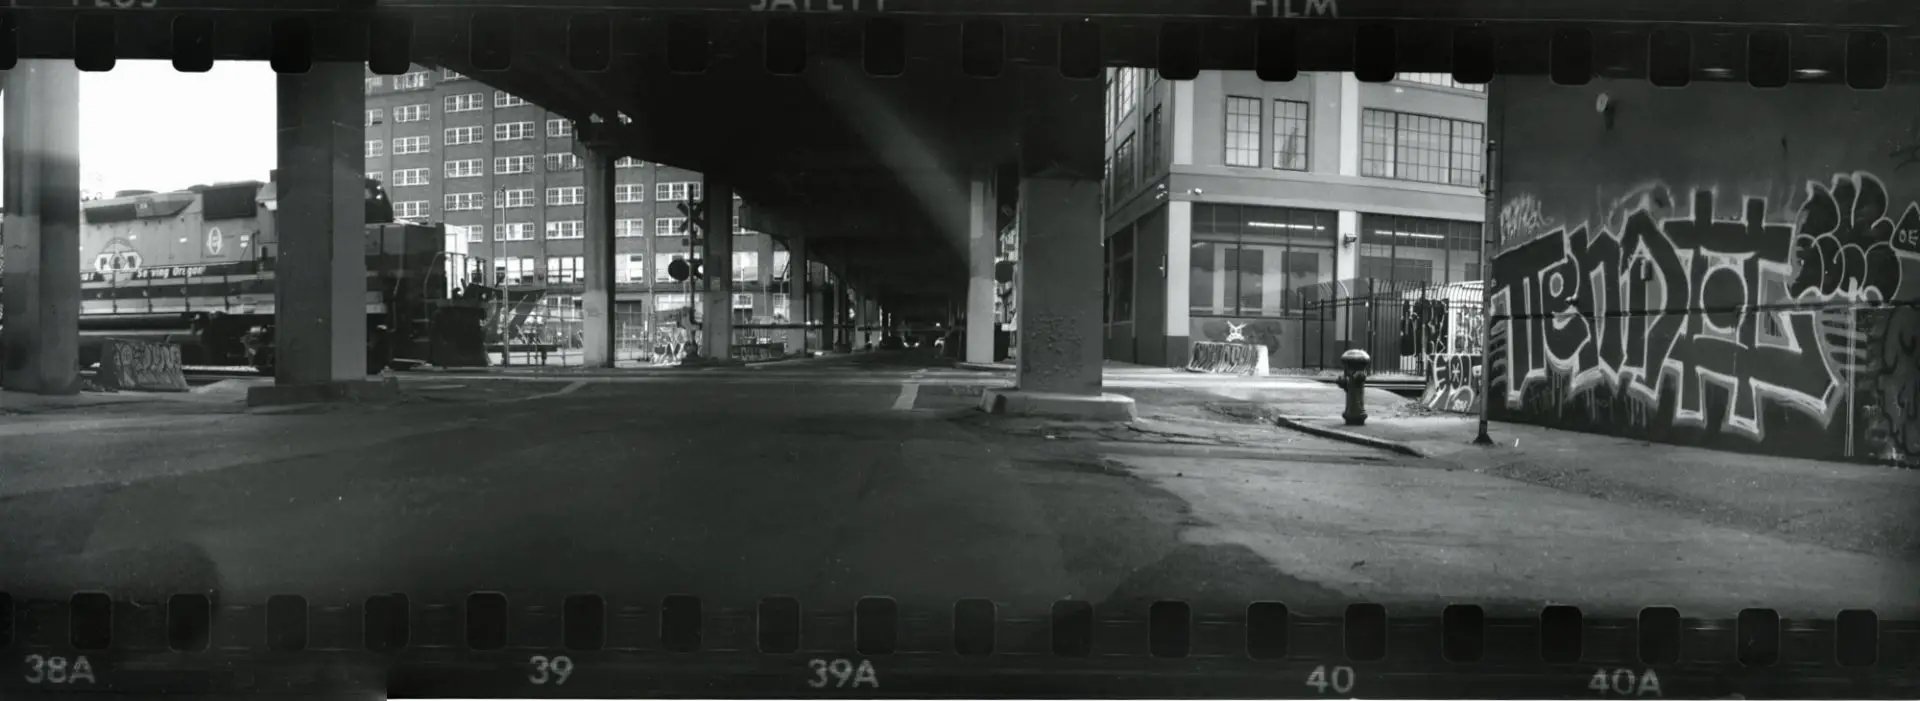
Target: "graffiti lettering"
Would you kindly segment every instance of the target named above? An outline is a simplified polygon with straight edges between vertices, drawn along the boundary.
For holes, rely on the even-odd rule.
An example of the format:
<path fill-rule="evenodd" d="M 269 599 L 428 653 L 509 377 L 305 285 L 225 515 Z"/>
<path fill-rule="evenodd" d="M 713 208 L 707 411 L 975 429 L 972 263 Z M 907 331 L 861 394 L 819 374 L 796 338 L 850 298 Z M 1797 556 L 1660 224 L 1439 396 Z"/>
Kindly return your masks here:
<path fill-rule="evenodd" d="M 188 389 L 182 372 L 180 348 L 171 344 L 153 343 L 112 339 L 104 345 L 98 378 L 107 389 L 153 391 L 184 391 Z"/>
<path fill-rule="evenodd" d="M 1502 206 L 1499 221 L 1501 229 L 1501 242 L 1519 242 L 1552 228 L 1547 219 L 1543 216 L 1540 203 L 1536 198 L 1523 194 L 1515 197 Z"/>
<path fill-rule="evenodd" d="M 1557 229 L 1501 254 L 1494 267 L 1494 297 L 1495 322 L 1494 375 L 1509 409 L 1564 417 L 1575 400 L 1591 414 L 1626 409 L 1632 421 L 1646 423 L 1655 417 L 1676 427 L 1765 441 L 1770 418 L 1828 429 L 1849 396 L 1849 375 L 1866 365 L 1866 340 L 1854 327 L 1854 308 L 1902 298 L 1902 257 L 1913 255 L 1894 243 L 1901 232 L 1920 228 L 1920 205 L 1910 205 L 1898 224 L 1890 218 L 1887 191 L 1878 178 L 1860 171 L 1810 183 L 1792 223 L 1768 221 L 1769 203 L 1761 197 L 1744 198 L 1739 219 L 1715 218 L 1716 193 L 1696 190 L 1690 215 L 1657 215 L 1654 206 L 1629 210 L 1617 227 Z M 1671 201 L 1655 193 L 1643 202 Z"/>
<path fill-rule="evenodd" d="M 1430 410 L 1469 413 L 1479 413 L 1478 389 L 1481 385 L 1482 360 L 1479 354 L 1439 354 L 1432 357 L 1432 361 L 1428 366 L 1426 386 L 1419 401 L 1422 406 Z"/>

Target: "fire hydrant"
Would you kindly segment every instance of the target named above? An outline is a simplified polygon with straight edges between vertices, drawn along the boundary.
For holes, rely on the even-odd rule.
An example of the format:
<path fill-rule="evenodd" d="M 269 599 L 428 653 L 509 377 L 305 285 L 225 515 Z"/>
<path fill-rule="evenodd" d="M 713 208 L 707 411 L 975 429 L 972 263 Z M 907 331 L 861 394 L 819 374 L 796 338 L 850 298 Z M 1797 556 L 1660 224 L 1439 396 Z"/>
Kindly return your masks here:
<path fill-rule="evenodd" d="M 1365 398 L 1365 389 L 1370 360 L 1370 355 L 1363 350 L 1351 348 L 1339 357 L 1345 371 L 1337 384 L 1346 391 L 1347 403 L 1343 416 L 1347 426 L 1363 426 L 1367 418 Z"/>

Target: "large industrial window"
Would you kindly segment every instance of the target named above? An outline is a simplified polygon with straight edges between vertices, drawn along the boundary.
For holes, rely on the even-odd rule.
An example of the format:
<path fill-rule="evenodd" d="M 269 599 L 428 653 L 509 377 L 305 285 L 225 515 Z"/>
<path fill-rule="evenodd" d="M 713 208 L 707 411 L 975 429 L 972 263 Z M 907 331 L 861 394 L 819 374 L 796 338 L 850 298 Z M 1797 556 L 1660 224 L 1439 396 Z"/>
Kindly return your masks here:
<path fill-rule="evenodd" d="M 423 200 L 418 201 L 407 201 L 394 203 L 395 214 L 396 218 L 405 219 L 422 219 L 431 215 L 430 202 Z"/>
<path fill-rule="evenodd" d="M 1303 101 L 1285 100 L 1274 100 L 1272 121 L 1273 129 L 1273 167 L 1277 169 L 1303 171 L 1308 170 L 1310 137 L 1309 126 L 1309 104 Z"/>
<path fill-rule="evenodd" d="M 394 170 L 391 184 L 396 187 L 403 186 L 421 186 L 429 184 L 429 169 L 425 168 L 411 168 Z"/>
<path fill-rule="evenodd" d="M 1395 80 L 1399 81 L 1444 87 L 1477 92 L 1485 92 L 1487 88 L 1486 84 L 1472 84 L 1460 83 L 1454 80 L 1452 74 L 1442 73 L 1400 73 L 1395 76 Z"/>
<path fill-rule="evenodd" d="M 459 145 L 480 143 L 483 135 L 482 127 L 478 126 L 466 126 L 443 129 L 446 145 Z"/>
<path fill-rule="evenodd" d="M 448 113 L 454 113 L 472 111 L 476 111 L 482 108 L 484 104 L 484 95 L 480 93 L 467 93 L 469 94 L 452 95 L 444 98 L 444 111 Z"/>
<path fill-rule="evenodd" d="M 629 237 L 643 237 L 645 233 L 646 219 L 637 218 L 617 219 L 615 224 L 615 234 L 616 238 Z"/>
<path fill-rule="evenodd" d="M 577 155 L 570 153 L 550 153 L 545 156 L 546 167 L 549 172 L 558 172 L 579 170 L 583 167 L 581 159 Z"/>
<path fill-rule="evenodd" d="M 1193 209 L 1190 290 L 1190 312 L 1197 315 L 1238 316 L 1278 316 L 1299 313 L 1303 296 L 1312 294 L 1311 288 L 1331 281 L 1335 258 L 1338 223 L 1337 212 L 1330 211 L 1236 205 L 1196 204 Z"/>
<path fill-rule="evenodd" d="M 565 137 L 570 137 L 573 133 L 573 124 L 571 120 L 563 118 L 553 118 L 547 120 L 546 124 L 547 136 L 556 138 Z"/>
<path fill-rule="evenodd" d="M 1106 302 L 1104 306 L 1107 323 L 1123 323 L 1133 321 L 1134 307 L 1134 284 L 1135 272 L 1134 255 L 1135 227 L 1129 226 L 1107 240 L 1106 251 Z"/>
<path fill-rule="evenodd" d="M 528 222 L 497 224 L 494 228 L 494 241 L 530 241 L 534 239 L 533 232 L 533 224 Z"/>
<path fill-rule="evenodd" d="M 465 178 L 478 177 L 484 175 L 483 160 L 478 158 L 471 159 L 461 159 L 445 161 L 445 174 L 447 178 Z"/>
<path fill-rule="evenodd" d="M 1480 185 L 1486 128 L 1482 123 L 1431 116 L 1368 109 L 1363 111 L 1361 164 L 1363 176 L 1475 187 Z"/>
<path fill-rule="evenodd" d="M 397 155 L 404 155 L 422 153 L 426 153 L 430 145 L 430 139 L 426 136 L 408 136 L 393 139 L 392 154 Z"/>
<path fill-rule="evenodd" d="M 644 184 L 618 184 L 615 188 L 615 194 L 614 198 L 616 203 L 636 203 L 644 201 Z"/>
<path fill-rule="evenodd" d="M 679 182 L 664 182 L 656 184 L 656 201 L 665 202 L 687 201 L 691 199 L 700 199 L 702 182 L 681 181 Z"/>
<path fill-rule="evenodd" d="M 580 239 L 584 237 L 584 220 L 560 220 L 546 222 L 546 239 Z"/>
<path fill-rule="evenodd" d="M 467 193 L 451 193 L 444 195 L 444 207 L 446 211 L 475 211 L 483 209 L 485 205 L 485 198 L 483 193 L 477 192 L 469 192 Z"/>
<path fill-rule="evenodd" d="M 399 105 L 394 108 L 394 119 L 396 123 L 404 123 L 426 121 L 430 116 L 429 104 Z"/>
<path fill-rule="evenodd" d="M 533 191 L 530 187 L 522 189 L 508 189 L 499 191 L 496 195 L 495 204 L 496 208 L 517 208 L 532 207 L 534 203 Z"/>
<path fill-rule="evenodd" d="M 1161 106 L 1157 104 L 1147 112 L 1142 124 L 1143 144 L 1141 154 L 1143 174 L 1150 178 L 1160 173 L 1168 161 L 1163 151 L 1165 141 L 1162 131 Z"/>
<path fill-rule="evenodd" d="M 526 100 L 502 91 L 495 91 L 495 108 L 504 108 L 520 106 L 528 104 Z"/>
<path fill-rule="evenodd" d="M 495 123 L 494 128 L 494 141 L 500 141 L 520 140 L 533 138 L 533 121 L 521 121 L 513 122 Z"/>
<path fill-rule="evenodd" d="M 546 205 L 553 206 L 581 205 L 585 202 L 583 186 L 562 186 L 547 188 L 546 193 Z"/>
<path fill-rule="evenodd" d="M 581 282 L 585 280 L 583 256 L 564 256 L 560 257 L 549 257 L 547 266 L 548 272 L 548 281 L 554 283 L 568 283 Z"/>
<path fill-rule="evenodd" d="M 1260 167 L 1261 130 L 1260 100 L 1256 98 L 1229 96 L 1227 100 L 1226 119 L 1225 162 L 1227 166 Z"/>
<path fill-rule="evenodd" d="M 655 235 L 661 237 L 686 235 L 686 217 L 659 217 L 655 220 Z"/>
<path fill-rule="evenodd" d="M 1119 203 L 1132 194 L 1135 184 L 1134 168 L 1135 164 L 1135 150 L 1133 136 L 1129 135 L 1121 141 L 1117 147 L 1113 166 L 1114 190 L 1114 202 Z"/>
<path fill-rule="evenodd" d="M 1359 278 L 1374 280 L 1375 289 L 1399 291 L 1418 289 L 1423 287 L 1479 279 L 1480 227 L 1478 223 L 1363 213 L 1360 221 Z"/>

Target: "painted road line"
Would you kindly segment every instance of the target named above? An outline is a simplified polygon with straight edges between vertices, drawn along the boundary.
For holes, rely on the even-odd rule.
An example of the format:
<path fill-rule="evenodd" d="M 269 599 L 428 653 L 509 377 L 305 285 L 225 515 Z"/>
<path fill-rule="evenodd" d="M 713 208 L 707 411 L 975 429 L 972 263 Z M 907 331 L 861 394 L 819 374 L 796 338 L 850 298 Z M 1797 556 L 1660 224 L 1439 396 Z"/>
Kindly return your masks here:
<path fill-rule="evenodd" d="M 898 411 L 909 411 L 913 409 L 917 400 L 919 388 L 918 382 L 906 382 L 901 385 L 900 394 L 896 399 L 892 408 Z M 917 380 L 925 374 L 925 370 L 913 372 L 913 378 Z"/>

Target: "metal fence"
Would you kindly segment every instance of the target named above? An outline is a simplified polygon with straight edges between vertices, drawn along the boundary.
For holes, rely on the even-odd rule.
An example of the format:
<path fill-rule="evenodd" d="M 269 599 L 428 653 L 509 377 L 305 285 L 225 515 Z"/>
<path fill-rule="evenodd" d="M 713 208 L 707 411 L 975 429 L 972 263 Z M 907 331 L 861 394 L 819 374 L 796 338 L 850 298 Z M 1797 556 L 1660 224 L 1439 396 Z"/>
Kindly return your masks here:
<path fill-rule="evenodd" d="M 1340 369 L 1339 356 L 1347 350 L 1358 348 L 1369 353 L 1374 373 L 1396 373 L 1424 377 L 1434 354 L 1477 353 L 1481 345 L 1481 330 L 1485 322 L 1481 282 L 1474 281 L 1437 285 L 1367 278 L 1333 281 L 1296 288 L 1304 314 L 1301 336 L 1303 365 L 1312 369 Z"/>
<path fill-rule="evenodd" d="M 510 297 L 494 302 L 487 331 L 487 342 L 491 364 L 514 366 L 578 366 L 584 364 L 584 310 L 570 298 L 529 295 L 518 298 Z M 649 301 L 615 303 L 615 362 L 670 366 L 685 360 L 701 339 L 699 329 L 688 320 L 689 310 L 685 307 L 654 309 Z M 783 358 L 799 350 L 804 342 L 808 348 L 820 348 L 821 329 L 791 324 L 743 322 L 737 319 L 731 334 L 732 358 L 753 361 Z"/>

